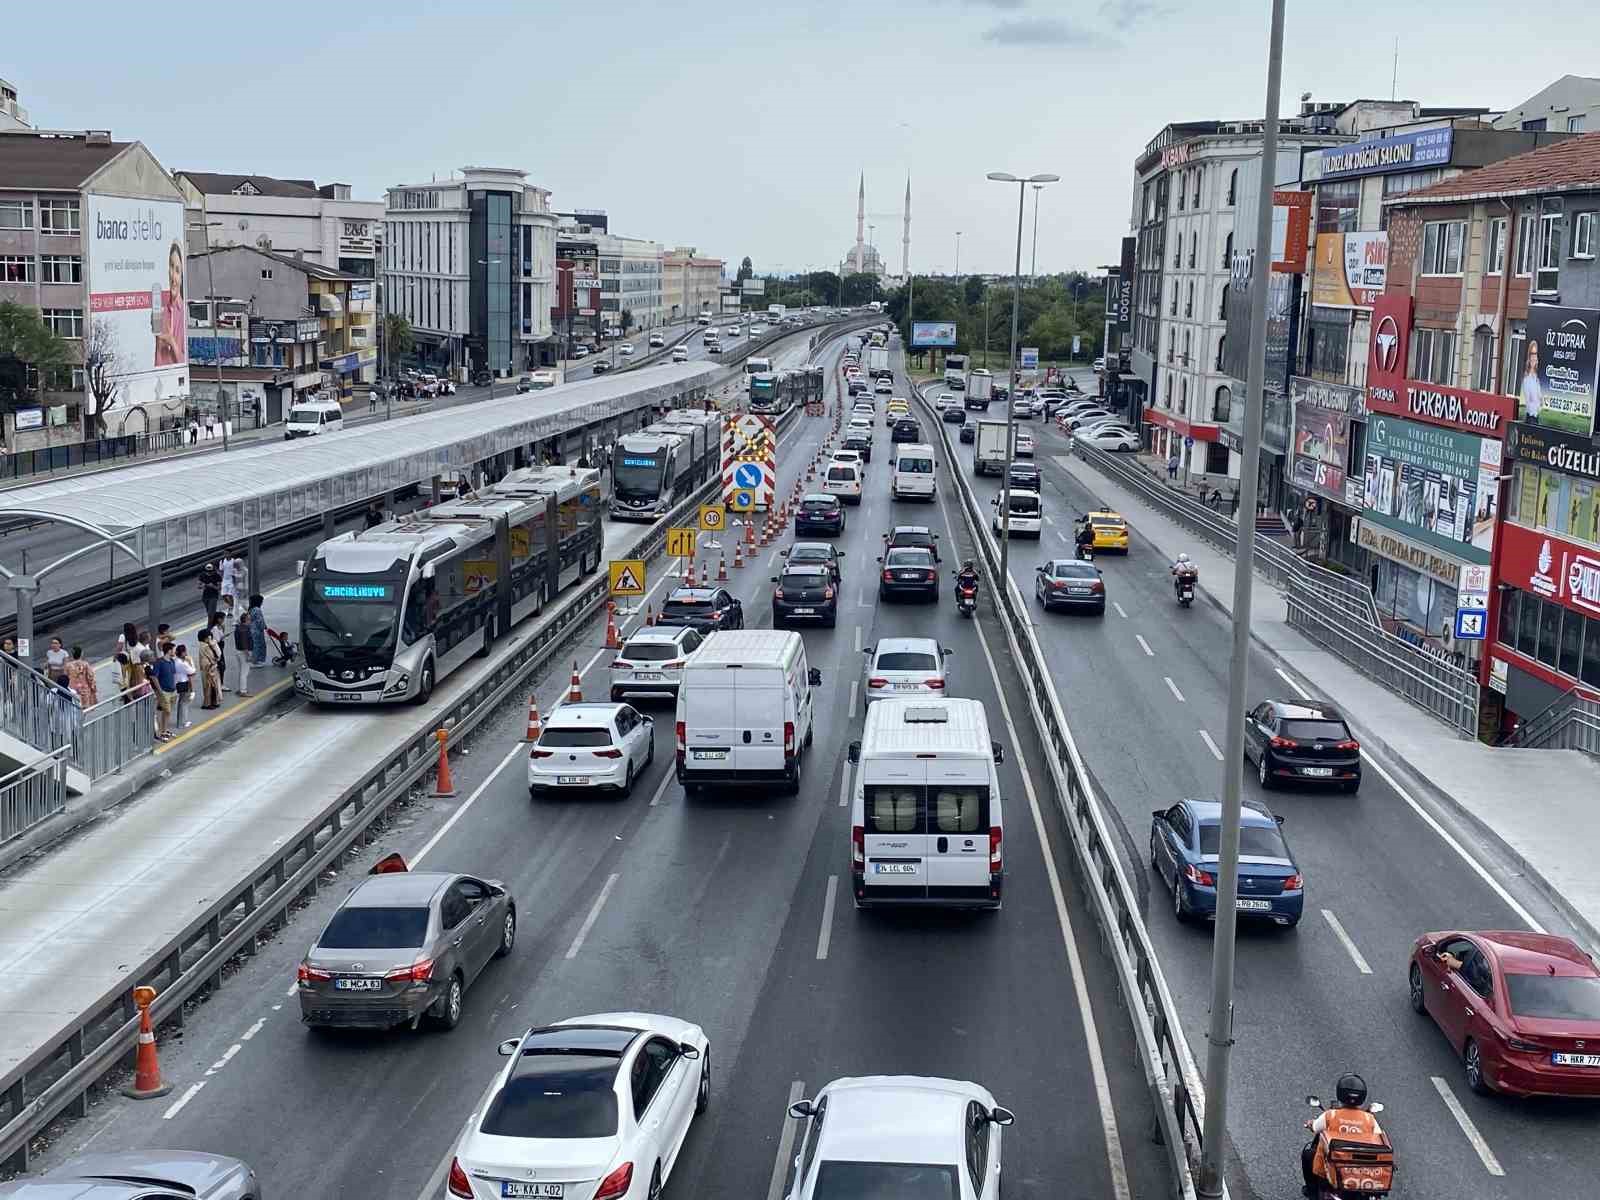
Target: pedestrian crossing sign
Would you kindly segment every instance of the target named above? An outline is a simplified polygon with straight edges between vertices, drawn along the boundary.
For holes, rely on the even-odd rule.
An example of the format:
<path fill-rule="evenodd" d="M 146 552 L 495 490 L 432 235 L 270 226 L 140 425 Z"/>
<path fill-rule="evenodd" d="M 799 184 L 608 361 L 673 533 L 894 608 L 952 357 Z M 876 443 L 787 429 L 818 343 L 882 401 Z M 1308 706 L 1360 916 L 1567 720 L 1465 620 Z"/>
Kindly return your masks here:
<path fill-rule="evenodd" d="M 640 596 L 645 594 L 646 573 L 644 559 L 627 559 L 625 560 L 611 560 L 608 565 L 609 575 L 609 591 L 612 596 Z"/>
<path fill-rule="evenodd" d="M 1482 640 L 1486 639 L 1487 613 L 1484 609 L 1460 607 L 1455 611 L 1454 636 L 1457 640 Z"/>

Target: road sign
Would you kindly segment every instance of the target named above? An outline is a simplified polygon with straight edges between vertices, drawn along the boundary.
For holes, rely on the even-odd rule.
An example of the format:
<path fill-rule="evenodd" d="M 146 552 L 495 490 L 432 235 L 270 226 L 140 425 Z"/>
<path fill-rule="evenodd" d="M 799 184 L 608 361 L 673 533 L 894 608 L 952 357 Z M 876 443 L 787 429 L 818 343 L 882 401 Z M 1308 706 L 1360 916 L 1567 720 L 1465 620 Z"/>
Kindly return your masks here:
<path fill-rule="evenodd" d="M 1025 348 L 1020 349 L 1020 370 L 1037 370 L 1039 362 L 1039 352 L 1037 348 Z"/>
<path fill-rule="evenodd" d="M 729 506 L 736 511 L 743 512 L 752 511 L 755 507 L 756 501 L 754 492 L 746 489 L 739 489 L 732 492 L 729 498 Z"/>
<path fill-rule="evenodd" d="M 723 505 L 712 504 L 699 506 L 699 527 L 702 531 L 715 532 L 723 530 L 726 526 L 726 511 Z"/>
<path fill-rule="evenodd" d="M 738 464 L 734 471 L 734 483 L 737 488 L 748 490 L 757 488 L 761 485 L 763 478 L 763 472 L 758 464 L 750 462 Z"/>
<path fill-rule="evenodd" d="M 1454 637 L 1459 640 L 1482 640 L 1486 639 L 1487 614 L 1485 610 L 1473 608 L 1458 608 L 1455 613 L 1454 628 Z"/>
<path fill-rule="evenodd" d="M 667 553 L 670 557 L 695 558 L 699 532 L 698 527 L 670 527 L 667 532 Z"/>
<path fill-rule="evenodd" d="M 611 596 L 640 596 L 646 593 L 646 578 L 645 561 L 641 559 L 626 559 L 624 560 L 611 560 L 608 565 L 609 571 L 609 588 Z"/>

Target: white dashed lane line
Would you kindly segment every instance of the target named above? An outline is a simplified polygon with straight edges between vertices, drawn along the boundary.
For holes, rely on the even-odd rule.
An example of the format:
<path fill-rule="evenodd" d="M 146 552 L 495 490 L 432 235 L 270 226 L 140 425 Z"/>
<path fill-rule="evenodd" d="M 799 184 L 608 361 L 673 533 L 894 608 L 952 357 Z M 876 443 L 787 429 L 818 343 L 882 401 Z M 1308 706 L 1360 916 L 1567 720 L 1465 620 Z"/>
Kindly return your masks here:
<path fill-rule="evenodd" d="M 1113 601 L 1113 606 L 1120 617 L 1124 619 L 1128 619 L 1128 615 L 1121 605 L 1117 602 Z"/>
<path fill-rule="evenodd" d="M 1224 761 L 1224 754 L 1214 741 L 1211 736 L 1207 731 L 1202 729 L 1198 731 L 1199 735 L 1218 762 Z"/>
<path fill-rule="evenodd" d="M 1498 1177 L 1504 1176 L 1504 1169 L 1443 1077 L 1433 1076 L 1431 1080 L 1437 1092 L 1478 1155 L 1486 1170 L 1490 1175 Z"/>
<path fill-rule="evenodd" d="M 1274 671 L 1294 690 L 1301 699 L 1309 701 L 1314 697 L 1293 678 L 1280 668 L 1274 667 Z"/>
<path fill-rule="evenodd" d="M 1154 657 L 1154 652 L 1142 635 L 1136 635 L 1136 640 L 1147 657 Z"/>
<path fill-rule="evenodd" d="M 1353 961 L 1359 972 L 1364 975 L 1372 975 L 1372 969 L 1338 918 L 1331 910 L 1321 909 L 1322 914 L 1328 924 Z"/>
<path fill-rule="evenodd" d="M 1185 703 L 1185 698 L 1171 677 L 1167 676 L 1164 680 L 1171 693 L 1178 702 Z"/>

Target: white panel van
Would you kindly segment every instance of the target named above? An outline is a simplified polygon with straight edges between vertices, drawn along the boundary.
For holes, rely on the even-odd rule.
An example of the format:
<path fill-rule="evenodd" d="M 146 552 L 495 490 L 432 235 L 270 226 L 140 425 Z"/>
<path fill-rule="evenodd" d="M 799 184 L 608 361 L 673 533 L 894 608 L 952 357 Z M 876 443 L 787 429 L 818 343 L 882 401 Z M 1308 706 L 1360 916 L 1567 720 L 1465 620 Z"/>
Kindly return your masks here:
<path fill-rule="evenodd" d="M 894 469 L 891 478 L 891 493 L 893 498 L 916 498 L 932 501 L 935 497 L 936 461 L 933 446 L 921 443 L 903 443 L 891 448 L 895 456 Z"/>
<path fill-rule="evenodd" d="M 815 706 L 811 689 L 821 684 L 821 672 L 808 666 L 803 638 L 793 631 L 751 629 L 713 632 L 684 663 L 676 703 L 676 778 L 690 794 L 708 785 L 780 784 L 790 795 L 800 790 L 803 755 L 813 742 Z"/>
<path fill-rule="evenodd" d="M 303 399 L 295 402 L 289 412 L 285 428 L 285 440 L 341 431 L 343 427 L 343 409 L 335 399 Z"/>
<path fill-rule="evenodd" d="M 1003 760 L 1003 748 L 991 740 L 982 702 L 960 698 L 887 698 L 869 705 L 862 740 L 850 744 L 848 758 L 855 767 L 852 804 L 851 861 L 853 896 L 857 907 L 922 904 L 998 909 L 1002 902 L 1003 872 L 1002 858 L 1003 822 L 997 767 Z"/>

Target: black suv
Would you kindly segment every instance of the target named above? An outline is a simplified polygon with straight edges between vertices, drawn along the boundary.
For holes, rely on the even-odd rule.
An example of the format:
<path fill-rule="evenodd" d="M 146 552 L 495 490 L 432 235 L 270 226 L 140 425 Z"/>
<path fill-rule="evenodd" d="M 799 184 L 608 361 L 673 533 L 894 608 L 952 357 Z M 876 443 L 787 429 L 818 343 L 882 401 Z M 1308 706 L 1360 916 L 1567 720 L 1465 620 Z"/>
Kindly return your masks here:
<path fill-rule="evenodd" d="M 842 578 L 842 558 L 845 554 L 830 542 L 805 542 L 797 541 L 790 548 L 780 551 L 780 555 L 787 560 L 788 566 L 798 566 L 802 564 L 826 566 L 835 582 Z"/>
<path fill-rule="evenodd" d="M 823 493 L 813 493 L 803 496 L 794 516 L 794 531 L 797 536 L 808 533 L 842 535 L 845 528 L 845 514 L 843 505 L 837 496 Z"/>
<path fill-rule="evenodd" d="M 1339 711 L 1332 706 L 1318 703 L 1265 700 L 1247 712 L 1245 722 L 1245 756 L 1257 764 L 1259 782 L 1264 790 L 1285 782 L 1298 782 L 1337 787 L 1346 792 L 1357 792 L 1361 779 L 1360 744 L 1352 735 Z"/>
<path fill-rule="evenodd" d="M 922 441 L 922 432 L 920 426 L 916 421 L 909 418 L 902 418 L 894 424 L 891 435 L 891 442 L 896 443 L 918 443 Z"/>
<path fill-rule="evenodd" d="M 786 565 L 781 575 L 773 576 L 771 581 L 778 585 L 773 592 L 772 611 L 773 628 L 781 628 L 790 622 L 799 620 L 818 621 L 830 628 L 837 624 L 837 590 L 830 567 L 821 563 L 797 563 Z"/>
<path fill-rule="evenodd" d="M 859 431 L 844 434 L 841 443 L 841 449 L 857 451 L 861 455 L 863 463 L 870 463 L 872 455 L 872 449 L 873 439 L 870 433 Z"/>
<path fill-rule="evenodd" d="M 663 604 L 659 619 L 661 624 L 687 627 L 703 634 L 723 630 L 744 628 L 742 602 L 722 587 L 681 587 L 673 590 Z"/>
<path fill-rule="evenodd" d="M 938 550 L 938 535 L 927 526 L 917 525 L 898 525 L 883 535 L 886 551 L 905 547 L 922 548 L 930 551 L 936 563 L 941 559 Z"/>
<path fill-rule="evenodd" d="M 1042 492 L 1042 476 L 1040 470 L 1035 464 L 1013 462 L 1010 468 L 1010 483 L 1013 488 L 1021 488 L 1038 492 Z"/>

